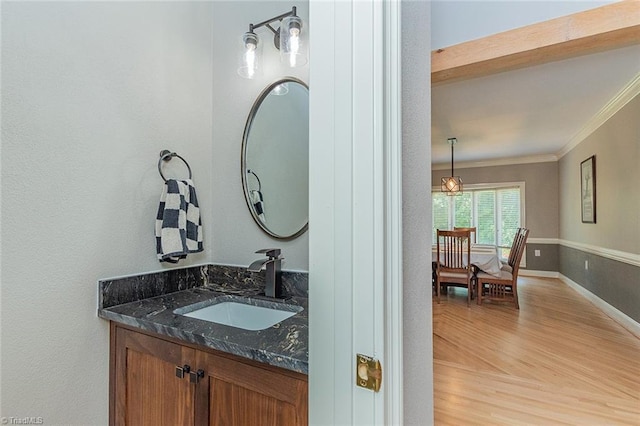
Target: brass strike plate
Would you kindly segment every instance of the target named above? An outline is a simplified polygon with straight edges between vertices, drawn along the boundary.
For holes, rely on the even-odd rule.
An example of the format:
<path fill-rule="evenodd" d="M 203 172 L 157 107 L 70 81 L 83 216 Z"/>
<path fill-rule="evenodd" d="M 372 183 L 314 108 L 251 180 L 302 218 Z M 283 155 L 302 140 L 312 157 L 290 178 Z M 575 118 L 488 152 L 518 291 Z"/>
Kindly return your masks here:
<path fill-rule="evenodd" d="M 369 389 L 377 393 L 380 389 L 382 378 L 382 368 L 380 362 L 368 356 L 360 354 L 357 354 L 356 382 L 357 386 Z"/>

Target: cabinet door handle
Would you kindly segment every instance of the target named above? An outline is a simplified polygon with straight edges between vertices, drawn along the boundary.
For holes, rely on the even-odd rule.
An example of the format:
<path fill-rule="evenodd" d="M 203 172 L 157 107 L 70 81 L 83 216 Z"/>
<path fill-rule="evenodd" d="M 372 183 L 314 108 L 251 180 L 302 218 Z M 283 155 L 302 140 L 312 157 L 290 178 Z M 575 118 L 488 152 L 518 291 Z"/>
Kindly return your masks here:
<path fill-rule="evenodd" d="M 188 365 L 186 364 L 182 366 L 183 367 L 177 366 L 175 368 L 175 376 L 181 379 L 183 378 L 185 374 L 189 374 L 191 369 L 192 368 Z"/>
<path fill-rule="evenodd" d="M 198 383 L 200 379 L 204 377 L 204 370 L 200 369 L 198 369 L 197 372 L 193 372 L 193 371 L 189 373 L 190 375 L 190 382 L 196 384 Z"/>

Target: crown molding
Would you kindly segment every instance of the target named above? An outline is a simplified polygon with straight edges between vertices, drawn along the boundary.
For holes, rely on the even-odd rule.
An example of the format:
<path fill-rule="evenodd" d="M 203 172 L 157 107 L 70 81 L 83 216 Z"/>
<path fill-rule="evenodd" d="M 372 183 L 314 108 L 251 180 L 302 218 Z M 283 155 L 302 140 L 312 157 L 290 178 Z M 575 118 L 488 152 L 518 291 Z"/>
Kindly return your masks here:
<path fill-rule="evenodd" d="M 578 145 L 624 107 L 628 103 L 638 95 L 640 94 L 640 72 L 597 113 L 577 132 L 561 150 L 554 154 L 520 157 L 502 158 L 483 161 L 461 162 L 455 162 L 455 169 L 462 169 L 497 166 L 550 162 L 556 162 Z M 450 169 L 450 163 L 440 163 L 436 164 L 432 164 L 432 170 L 445 170 Z"/>
<path fill-rule="evenodd" d="M 578 145 L 620 110 L 637 95 L 640 94 L 640 72 L 595 115 L 588 121 L 582 129 L 578 131 L 560 151 L 556 155 L 559 160 L 561 158 Z"/>
<path fill-rule="evenodd" d="M 535 163 L 552 162 L 558 161 L 558 156 L 551 154 L 547 155 L 541 155 L 521 157 L 503 158 L 483 161 L 463 162 L 455 162 L 455 169 L 463 169 L 485 167 Z M 438 164 L 432 164 L 431 170 L 446 170 L 451 168 L 450 163 L 442 163 Z"/>

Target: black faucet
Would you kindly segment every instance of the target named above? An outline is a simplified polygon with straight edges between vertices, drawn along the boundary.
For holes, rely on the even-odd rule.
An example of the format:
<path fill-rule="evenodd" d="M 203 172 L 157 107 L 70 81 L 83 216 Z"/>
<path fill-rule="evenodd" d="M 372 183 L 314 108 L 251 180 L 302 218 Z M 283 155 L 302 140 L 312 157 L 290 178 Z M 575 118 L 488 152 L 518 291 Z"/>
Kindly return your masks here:
<path fill-rule="evenodd" d="M 248 267 L 248 271 L 253 272 L 260 272 L 266 264 L 266 279 L 265 296 L 272 298 L 283 298 L 281 271 L 281 262 L 284 258 L 280 257 L 281 250 L 272 248 L 273 249 L 262 249 L 255 252 L 267 254 L 267 259 L 260 259 L 255 261 Z"/>

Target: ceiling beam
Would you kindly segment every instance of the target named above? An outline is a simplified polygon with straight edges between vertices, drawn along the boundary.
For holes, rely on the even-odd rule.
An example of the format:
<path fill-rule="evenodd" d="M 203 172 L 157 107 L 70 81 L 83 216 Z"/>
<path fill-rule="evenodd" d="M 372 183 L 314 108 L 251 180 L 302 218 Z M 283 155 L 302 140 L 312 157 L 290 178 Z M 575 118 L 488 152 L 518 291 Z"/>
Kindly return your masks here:
<path fill-rule="evenodd" d="M 507 31 L 475 40 L 432 51 L 431 56 L 431 79 L 433 85 L 474 78 L 506 71 L 537 65 L 640 43 L 640 0 L 625 0 L 582 12 Z"/>

